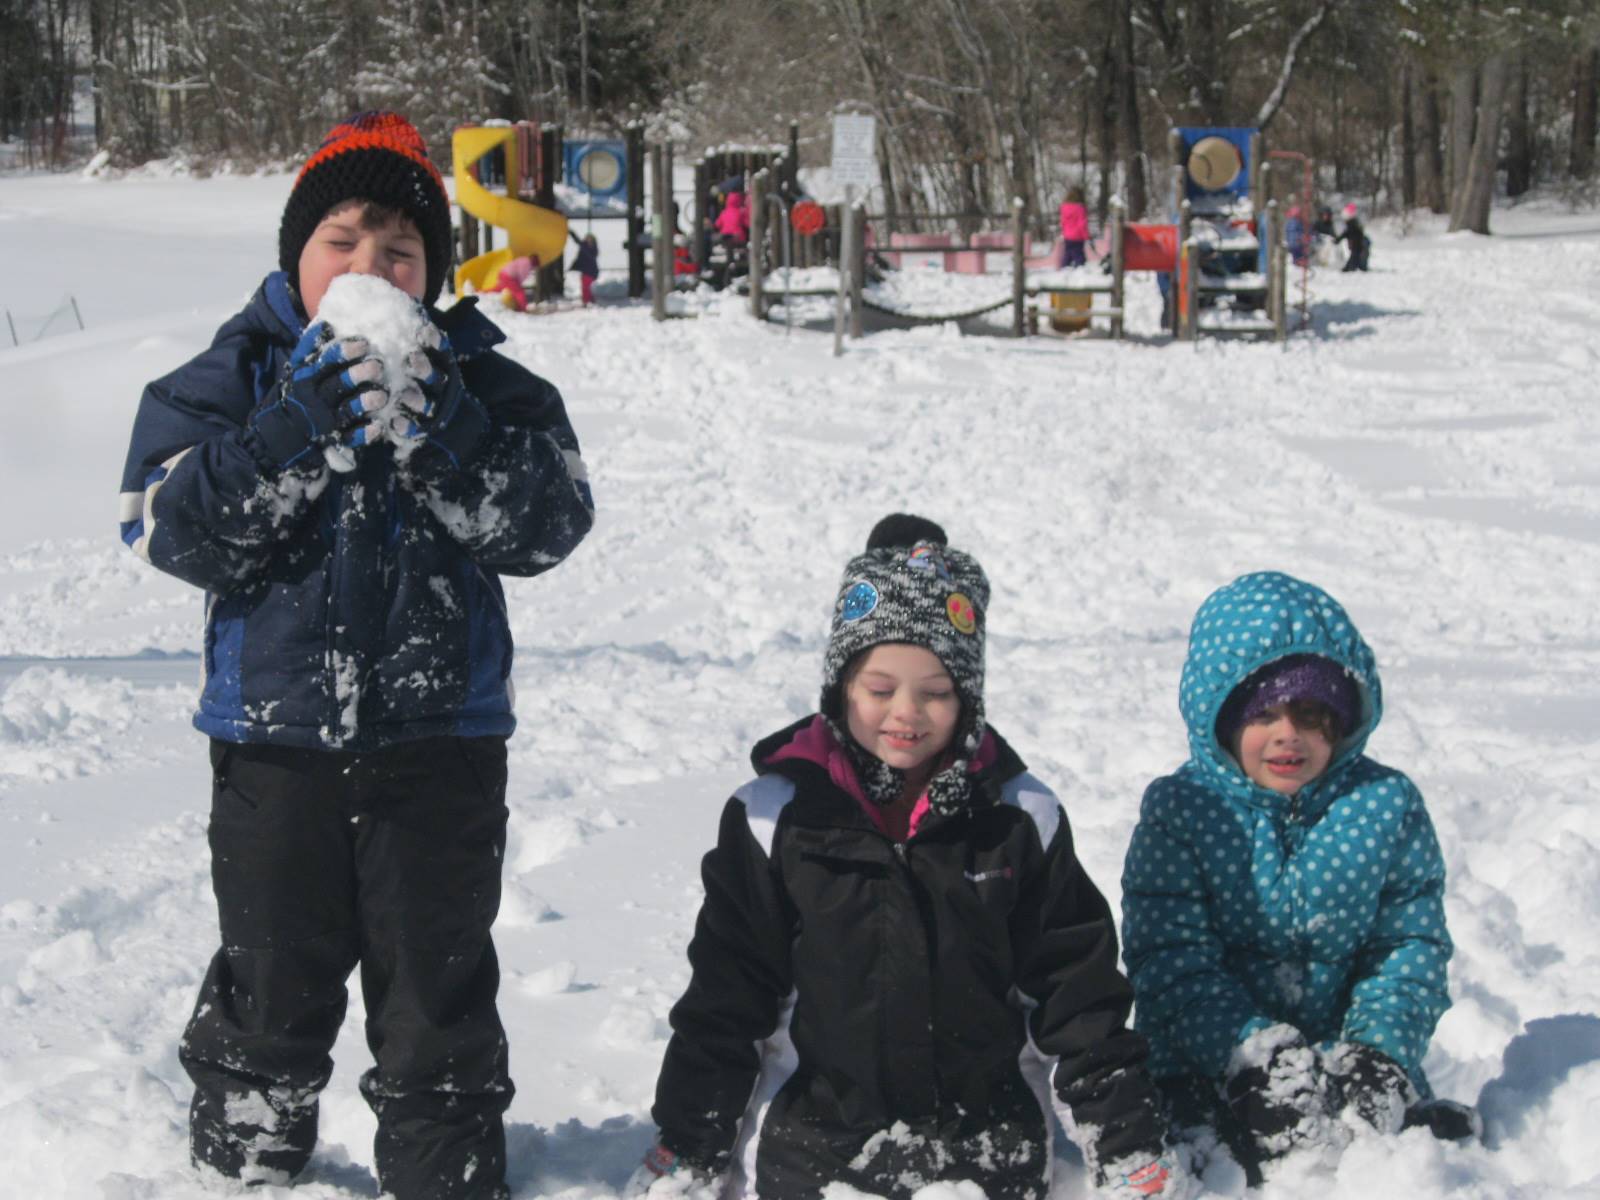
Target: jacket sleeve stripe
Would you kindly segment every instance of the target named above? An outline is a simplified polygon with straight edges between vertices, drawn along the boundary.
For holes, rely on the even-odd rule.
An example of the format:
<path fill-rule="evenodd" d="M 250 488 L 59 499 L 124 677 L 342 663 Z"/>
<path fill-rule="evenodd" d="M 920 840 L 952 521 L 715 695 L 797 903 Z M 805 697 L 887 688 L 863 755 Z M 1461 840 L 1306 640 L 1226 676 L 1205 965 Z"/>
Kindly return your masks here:
<path fill-rule="evenodd" d="M 746 817 L 752 835 L 770 860 L 778 820 L 783 809 L 795 796 L 795 784 L 782 775 L 762 775 L 747 783 L 737 790 L 734 797 L 745 805 Z"/>
<path fill-rule="evenodd" d="M 1002 802 L 1022 809 L 1034 822 L 1040 837 L 1041 848 L 1048 849 L 1060 825 L 1061 811 L 1058 799 L 1048 787 L 1030 773 L 1025 772 L 1007 781 L 1002 787 Z"/>
<path fill-rule="evenodd" d="M 155 496 L 172 469 L 194 447 L 187 447 L 155 469 L 146 477 L 143 492 L 122 492 L 119 497 L 119 517 L 121 537 L 125 544 L 142 559 L 149 561 L 149 541 L 154 532 L 156 523 L 153 508 Z"/>

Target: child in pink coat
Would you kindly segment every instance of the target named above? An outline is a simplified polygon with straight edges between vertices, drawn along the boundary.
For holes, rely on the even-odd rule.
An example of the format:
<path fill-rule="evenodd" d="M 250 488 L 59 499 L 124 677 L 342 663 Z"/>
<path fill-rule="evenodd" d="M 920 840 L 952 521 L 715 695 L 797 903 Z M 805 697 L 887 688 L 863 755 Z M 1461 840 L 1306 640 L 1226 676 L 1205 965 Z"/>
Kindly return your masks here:
<path fill-rule="evenodd" d="M 525 289 L 528 279 L 536 274 L 540 268 L 538 257 L 520 256 L 512 259 L 499 271 L 495 286 L 484 290 L 500 292 L 506 306 L 518 312 L 526 311 L 528 299 Z"/>
<path fill-rule="evenodd" d="M 750 215 L 745 193 L 736 191 L 729 193 L 716 222 L 716 230 L 735 245 L 743 245 L 748 241 L 750 226 Z"/>
<path fill-rule="evenodd" d="M 1086 263 L 1085 246 L 1089 236 L 1087 210 L 1085 206 L 1083 188 L 1075 185 L 1069 189 L 1059 211 L 1061 234 L 1063 240 L 1060 267 L 1083 267 Z"/>

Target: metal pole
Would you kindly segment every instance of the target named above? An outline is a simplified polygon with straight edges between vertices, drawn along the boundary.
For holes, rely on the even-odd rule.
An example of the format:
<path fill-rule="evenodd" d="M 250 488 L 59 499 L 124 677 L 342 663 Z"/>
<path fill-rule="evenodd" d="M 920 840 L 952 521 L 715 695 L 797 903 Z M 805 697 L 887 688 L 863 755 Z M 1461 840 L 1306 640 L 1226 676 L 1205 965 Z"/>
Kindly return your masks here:
<path fill-rule="evenodd" d="M 6 309 L 6 314 L 8 326 L 15 347 L 20 345 L 17 335 L 15 325 L 9 309 Z"/>
<path fill-rule="evenodd" d="M 80 331 L 83 331 L 85 327 L 77 304 L 74 296 L 69 295 L 69 301 L 79 325 Z"/>
<path fill-rule="evenodd" d="M 834 357 L 842 356 L 846 314 L 846 300 L 851 288 L 850 277 L 853 258 L 851 251 L 851 231 L 854 209 L 854 186 L 846 184 L 845 199 L 840 211 L 841 230 L 838 261 L 839 271 L 839 288 L 836 304 L 834 348 Z"/>

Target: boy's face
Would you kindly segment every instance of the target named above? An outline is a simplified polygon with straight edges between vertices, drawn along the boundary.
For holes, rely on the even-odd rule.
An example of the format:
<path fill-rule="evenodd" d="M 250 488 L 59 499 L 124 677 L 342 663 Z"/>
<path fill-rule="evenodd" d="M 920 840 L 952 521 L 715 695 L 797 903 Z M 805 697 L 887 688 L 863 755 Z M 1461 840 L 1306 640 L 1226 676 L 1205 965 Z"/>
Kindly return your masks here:
<path fill-rule="evenodd" d="M 1248 778 L 1260 786 L 1285 795 L 1292 795 L 1317 778 L 1327 767 L 1334 749 L 1323 731 L 1305 722 L 1296 723 L 1289 704 L 1280 704 L 1268 709 L 1240 727 L 1231 750 Z"/>
<path fill-rule="evenodd" d="M 378 276 L 415 298 L 422 299 L 427 284 L 425 244 L 413 221 L 401 215 L 380 224 L 369 224 L 364 218 L 366 203 L 353 199 L 328 211 L 304 246 L 297 265 L 301 299 L 309 319 L 316 320 L 321 301 L 333 279 L 346 273 Z"/>
<path fill-rule="evenodd" d="M 844 690 L 848 732 L 864 748 L 886 764 L 907 772 L 914 782 L 923 783 L 953 739 L 961 714 L 961 703 L 952 679 L 936 655 L 923 647 L 900 643 L 882 643 L 871 648 L 853 665 Z"/>

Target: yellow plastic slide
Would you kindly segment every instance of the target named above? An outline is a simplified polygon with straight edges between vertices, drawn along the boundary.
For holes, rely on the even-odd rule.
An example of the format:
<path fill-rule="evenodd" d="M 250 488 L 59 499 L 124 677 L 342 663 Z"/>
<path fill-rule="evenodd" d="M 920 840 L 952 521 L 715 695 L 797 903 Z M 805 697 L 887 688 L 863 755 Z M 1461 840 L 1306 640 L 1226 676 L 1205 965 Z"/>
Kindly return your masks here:
<path fill-rule="evenodd" d="M 456 203 L 476 219 L 507 230 L 509 246 L 476 256 L 461 265 L 456 272 L 456 291 L 461 292 L 467 284 L 480 291 L 497 283 L 499 270 L 514 257 L 530 254 L 546 265 L 560 259 L 568 237 L 566 217 L 554 211 L 485 189 L 469 169 L 479 159 L 501 145 L 505 147 L 507 180 L 519 179 L 515 128 L 503 126 L 461 128 L 454 133 L 452 146 Z"/>

